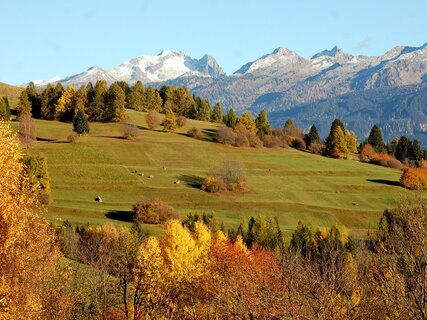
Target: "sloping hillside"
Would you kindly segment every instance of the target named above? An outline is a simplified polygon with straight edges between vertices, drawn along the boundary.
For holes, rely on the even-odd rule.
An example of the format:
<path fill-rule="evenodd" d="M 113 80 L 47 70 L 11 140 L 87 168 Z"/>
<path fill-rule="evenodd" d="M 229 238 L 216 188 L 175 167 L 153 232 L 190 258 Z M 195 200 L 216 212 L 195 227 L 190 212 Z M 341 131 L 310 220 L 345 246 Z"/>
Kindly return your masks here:
<path fill-rule="evenodd" d="M 332 224 L 344 224 L 357 234 L 375 226 L 381 213 L 385 208 L 394 206 L 402 195 L 409 193 L 398 185 L 400 172 L 351 160 L 335 160 L 291 149 L 241 149 L 209 142 L 216 124 L 189 120 L 186 126 L 176 133 L 146 130 L 144 113 L 127 110 L 129 121 L 139 127 L 139 138 L 133 141 L 122 139 L 122 124 L 91 124 L 91 133 L 76 144 L 66 143 L 66 137 L 71 131 L 71 124 L 48 121 L 36 121 L 39 141 L 32 149 L 44 152 L 48 158 L 50 176 L 54 201 L 50 206 L 48 216 L 51 220 L 60 219 L 78 223 L 126 223 L 130 217 L 132 206 L 141 197 L 147 199 L 158 197 L 174 207 L 184 216 L 189 213 L 213 213 L 226 227 L 237 226 L 241 220 L 257 214 L 276 216 L 284 230 L 293 230 L 299 220 L 317 226 L 328 226 Z M 252 191 L 247 193 L 221 195 L 205 193 L 196 187 L 201 178 L 205 177 L 214 166 L 231 159 L 242 161 L 247 169 L 247 175 Z M 186 136 L 185 132 L 194 125 L 203 129 L 205 139 L 197 140 Z M 104 201 L 100 204 L 93 199 L 99 195 Z"/>

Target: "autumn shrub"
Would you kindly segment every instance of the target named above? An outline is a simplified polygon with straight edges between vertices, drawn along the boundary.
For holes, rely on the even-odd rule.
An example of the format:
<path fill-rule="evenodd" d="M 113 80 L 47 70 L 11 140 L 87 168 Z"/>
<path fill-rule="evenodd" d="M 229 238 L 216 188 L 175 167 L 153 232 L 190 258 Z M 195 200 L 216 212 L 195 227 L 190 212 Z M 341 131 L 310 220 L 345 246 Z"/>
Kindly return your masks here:
<path fill-rule="evenodd" d="M 248 147 L 250 146 L 249 141 L 245 134 L 240 132 L 238 134 L 237 132 L 235 139 L 235 144 L 233 144 L 237 147 Z"/>
<path fill-rule="evenodd" d="M 201 138 L 202 134 L 202 130 L 200 128 L 194 127 L 190 129 L 189 129 L 187 133 L 188 135 L 189 136 L 195 138 Z"/>
<path fill-rule="evenodd" d="M 184 116 L 181 115 L 177 117 L 177 126 L 180 128 L 185 126 L 187 122 L 187 118 Z"/>
<path fill-rule="evenodd" d="M 246 136 L 249 142 L 250 147 L 256 148 L 260 148 L 264 145 L 263 144 L 259 137 L 254 133 L 249 131 Z"/>
<path fill-rule="evenodd" d="M 230 128 L 226 126 L 222 126 L 216 131 L 215 136 L 216 141 L 217 141 L 220 143 L 228 145 L 234 145 L 235 143 L 236 135 L 232 128 Z"/>
<path fill-rule="evenodd" d="M 77 143 L 79 139 L 79 135 L 75 132 L 70 133 L 67 137 L 67 140 L 68 142 L 73 144 Z"/>
<path fill-rule="evenodd" d="M 302 150 L 306 149 L 306 145 L 303 139 L 299 137 L 292 137 L 290 144 L 290 146 L 296 149 Z"/>
<path fill-rule="evenodd" d="M 376 157 L 370 160 L 371 163 L 373 164 L 391 168 L 402 170 L 403 169 L 403 165 L 402 164 L 399 160 L 392 158 L 388 156 L 389 157 Z"/>
<path fill-rule="evenodd" d="M 224 191 L 239 192 L 249 191 L 249 187 L 247 182 L 244 164 L 242 162 L 235 160 L 230 160 L 222 163 L 220 165 L 213 169 L 209 176 L 204 179 L 201 188 L 202 190 L 210 192 L 220 192 Z"/>
<path fill-rule="evenodd" d="M 156 110 L 152 109 L 150 110 L 149 110 L 146 116 L 146 123 L 150 130 L 153 130 L 159 127 L 161 122 L 159 113 Z"/>
<path fill-rule="evenodd" d="M 132 124 L 125 123 L 124 125 L 123 123 L 123 135 L 125 139 L 129 140 L 133 140 L 137 138 L 138 134 L 138 129 L 136 125 Z"/>
<path fill-rule="evenodd" d="M 400 179 L 400 183 L 407 188 L 413 190 L 422 190 L 426 189 L 427 185 L 427 169 L 423 168 L 406 168 L 403 173 Z"/>
<path fill-rule="evenodd" d="M 362 149 L 359 156 L 360 161 L 364 161 L 369 160 L 375 156 L 376 154 L 376 152 L 373 147 L 369 144 L 365 144 Z"/>
<path fill-rule="evenodd" d="M 163 223 L 168 220 L 173 219 L 179 219 L 179 215 L 177 211 L 158 198 L 154 198 L 151 200 L 141 200 L 135 204 L 133 209 L 134 213 L 134 220 L 139 222 L 146 223 L 156 224 Z"/>
<path fill-rule="evenodd" d="M 321 154 L 323 151 L 325 147 L 324 144 L 315 142 L 313 143 L 311 143 L 309 149 L 315 154 Z"/>
<path fill-rule="evenodd" d="M 265 135 L 262 137 L 262 141 L 263 145 L 264 146 L 268 148 L 277 148 L 281 146 L 281 144 L 280 137 L 272 135 Z"/>
<path fill-rule="evenodd" d="M 204 191 L 213 193 L 226 191 L 228 189 L 227 188 L 222 178 L 218 177 L 207 176 L 204 180 L 203 180 L 201 188 Z"/>

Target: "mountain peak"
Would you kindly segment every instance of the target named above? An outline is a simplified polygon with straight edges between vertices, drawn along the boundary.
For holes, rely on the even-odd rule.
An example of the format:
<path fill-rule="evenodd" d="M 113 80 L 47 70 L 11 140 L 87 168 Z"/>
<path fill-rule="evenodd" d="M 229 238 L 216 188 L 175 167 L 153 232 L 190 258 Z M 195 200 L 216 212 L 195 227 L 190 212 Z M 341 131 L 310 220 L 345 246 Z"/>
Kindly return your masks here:
<path fill-rule="evenodd" d="M 331 50 L 327 50 L 327 49 L 320 52 L 311 57 L 311 59 L 315 59 L 324 56 L 335 57 L 339 54 L 343 52 L 342 51 L 336 44 Z"/>

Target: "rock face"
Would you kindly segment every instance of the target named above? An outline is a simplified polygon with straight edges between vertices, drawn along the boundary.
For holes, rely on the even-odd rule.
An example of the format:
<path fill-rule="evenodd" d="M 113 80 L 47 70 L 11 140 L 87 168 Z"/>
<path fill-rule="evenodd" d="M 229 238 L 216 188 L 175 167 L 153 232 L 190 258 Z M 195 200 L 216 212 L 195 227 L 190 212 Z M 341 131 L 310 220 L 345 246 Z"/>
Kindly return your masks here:
<path fill-rule="evenodd" d="M 232 107 L 239 112 L 248 110 L 255 114 L 261 109 L 269 111 L 272 122 L 279 125 L 284 115 L 293 115 L 298 124 L 305 124 L 309 121 L 319 124 L 340 114 L 346 123 L 352 123 L 359 139 L 367 134 L 360 121 L 367 123 L 363 117 L 357 118 L 368 103 L 370 112 L 378 115 L 383 113 L 385 104 L 391 121 L 401 123 L 392 125 L 380 117 L 373 116 L 369 118 L 381 125 L 383 129 L 389 128 L 387 138 L 417 131 L 408 127 L 427 128 L 427 122 L 420 121 L 427 115 L 427 103 L 419 100 L 404 112 L 398 111 L 395 101 L 404 101 L 403 96 L 405 92 L 414 97 L 427 83 L 427 44 L 420 47 L 396 47 L 379 56 L 355 56 L 345 53 L 337 47 L 319 52 L 309 59 L 305 58 L 286 48 L 277 48 L 271 53 L 244 65 L 231 75 L 227 76 L 212 56 L 205 55 L 200 59 L 194 59 L 181 52 L 163 51 L 157 56 L 144 55 L 126 62 L 107 71 L 95 66 L 85 72 L 60 80 L 65 85 L 70 84 L 79 85 L 104 79 L 110 83 L 116 81 L 125 81 L 132 84 L 139 80 L 145 85 L 151 84 L 157 87 L 164 85 L 188 86 L 191 91 L 210 100 L 212 104 L 219 101 L 227 109 Z M 317 118 L 312 117 L 313 113 L 306 114 L 297 110 L 312 110 L 315 106 Z M 375 100 L 368 99 L 374 95 Z M 347 113 L 343 110 L 353 110 Z"/>

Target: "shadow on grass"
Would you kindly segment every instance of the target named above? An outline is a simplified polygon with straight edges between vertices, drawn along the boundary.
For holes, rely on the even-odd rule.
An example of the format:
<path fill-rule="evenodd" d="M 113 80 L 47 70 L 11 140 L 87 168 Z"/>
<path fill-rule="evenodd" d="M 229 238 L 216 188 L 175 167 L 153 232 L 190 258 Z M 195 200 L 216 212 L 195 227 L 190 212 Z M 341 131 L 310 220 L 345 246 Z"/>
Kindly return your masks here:
<path fill-rule="evenodd" d="M 211 141 L 215 141 L 215 135 L 217 130 L 215 129 L 204 129 L 203 132 L 207 137 L 208 140 Z"/>
<path fill-rule="evenodd" d="M 106 217 L 110 219 L 126 222 L 133 222 L 133 212 L 131 211 L 116 210 L 112 210 L 105 214 Z"/>
<path fill-rule="evenodd" d="M 95 137 L 105 138 L 118 139 L 122 140 L 126 140 L 126 137 L 122 136 L 97 136 Z"/>
<path fill-rule="evenodd" d="M 36 137 L 36 139 L 37 141 L 50 142 L 56 141 L 56 139 L 50 139 L 46 138 Z"/>
<path fill-rule="evenodd" d="M 380 179 L 367 179 L 367 181 L 376 183 L 383 184 L 391 186 L 396 186 L 401 187 L 401 186 L 400 182 L 396 181 Z"/>
<path fill-rule="evenodd" d="M 179 178 L 179 180 L 181 180 L 187 185 L 194 188 L 200 189 L 203 181 L 203 178 L 195 175 L 180 175 Z"/>

